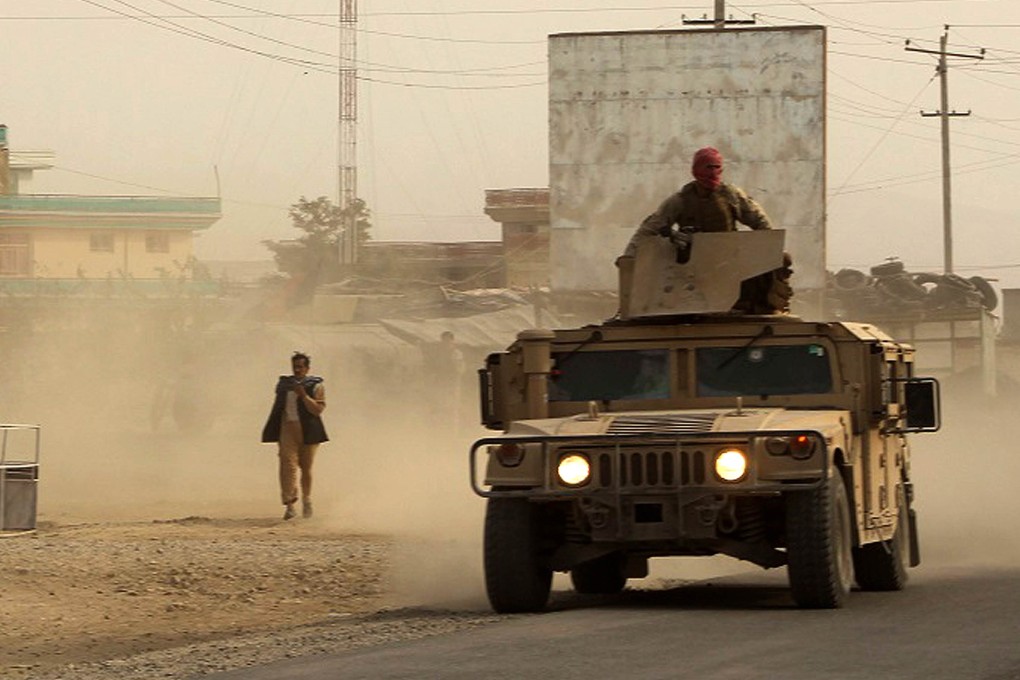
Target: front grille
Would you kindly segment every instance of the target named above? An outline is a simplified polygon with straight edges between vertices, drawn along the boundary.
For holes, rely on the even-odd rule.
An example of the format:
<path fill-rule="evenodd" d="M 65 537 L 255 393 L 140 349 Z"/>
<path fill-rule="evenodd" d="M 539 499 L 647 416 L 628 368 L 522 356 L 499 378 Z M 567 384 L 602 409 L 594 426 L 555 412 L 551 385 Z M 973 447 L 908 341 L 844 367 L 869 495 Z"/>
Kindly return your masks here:
<path fill-rule="evenodd" d="M 636 415 L 629 415 L 616 417 L 608 429 L 608 434 L 687 434 L 707 432 L 711 431 L 719 415 L 718 413 L 702 413 L 696 414 L 640 416 Z"/>
<path fill-rule="evenodd" d="M 643 449 L 623 450 L 619 452 L 599 452 L 594 455 L 596 462 L 596 482 L 599 487 L 625 489 L 652 488 L 673 489 L 683 486 L 704 484 L 706 475 L 706 455 L 703 450 Z M 614 455 L 617 465 L 614 471 Z"/>

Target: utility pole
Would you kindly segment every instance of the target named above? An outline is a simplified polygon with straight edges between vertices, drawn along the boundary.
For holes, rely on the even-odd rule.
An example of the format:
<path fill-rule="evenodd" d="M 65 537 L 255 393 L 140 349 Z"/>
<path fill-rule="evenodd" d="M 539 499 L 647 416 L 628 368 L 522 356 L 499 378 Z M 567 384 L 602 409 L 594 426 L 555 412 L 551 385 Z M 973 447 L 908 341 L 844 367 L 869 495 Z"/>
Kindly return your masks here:
<path fill-rule="evenodd" d="M 948 33 L 949 27 L 947 24 L 940 39 L 940 47 L 938 51 L 924 49 L 911 46 L 907 39 L 905 50 L 938 55 L 939 59 L 936 71 L 940 78 L 940 110 L 932 112 L 920 111 L 921 117 L 939 117 L 941 121 L 943 219 L 944 274 L 953 274 L 951 179 L 949 122 L 950 117 L 963 117 L 971 115 L 971 111 L 964 112 L 950 111 L 948 101 L 948 56 L 976 59 L 984 59 L 984 48 L 979 55 L 947 52 Z"/>
<path fill-rule="evenodd" d="M 349 214 L 357 196 L 357 153 L 356 149 L 357 131 L 357 64 L 356 35 L 358 15 L 357 0 L 339 0 L 338 122 L 337 175 L 337 207 Z M 339 243 L 339 257 L 341 264 L 354 265 L 358 261 L 356 216 L 347 214 Z"/>
<path fill-rule="evenodd" d="M 705 15 L 700 19 L 689 19 L 684 15 L 682 15 L 682 23 L 685 25 L 712 25 L 718 29 L 723 29 L 728 25 L 740 25 L 755 24 L 756 22 L 754 18 L 747 20 L 725 19 L 725 0 L 714 0 L 714 18 L 710 19 Z"/>

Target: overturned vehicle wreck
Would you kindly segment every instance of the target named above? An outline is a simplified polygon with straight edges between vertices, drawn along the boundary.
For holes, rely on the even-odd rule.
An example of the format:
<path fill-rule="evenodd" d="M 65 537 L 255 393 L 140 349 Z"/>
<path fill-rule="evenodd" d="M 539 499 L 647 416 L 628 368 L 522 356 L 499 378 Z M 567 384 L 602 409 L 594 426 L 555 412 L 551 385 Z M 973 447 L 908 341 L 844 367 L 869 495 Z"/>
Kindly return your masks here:
<path fill-rule="evenodd" d="M 782 314 L 746 314 L 741 283 L 783 266 L 782 232 L 695 233 L 688 259 L 677 263 L 666 240 L 640 249 L 632 272 L 622 272 L 621 311 L 618 318 L 599 325 L 571 329 L 523 331 L 506 351 L 490 355 L 480 373 L 482 424 L 502 434 L 477 440 L 470 451 L 473 491 L 487 499 L 484 556 L 487 591 L 492 608 L 501 612 L 538 611 L 546 607 L 553 571 L 569 572 L 575 589 L 582 593 L 612 593 L 624 589 L 627 579 L 647 576 L 649 558 L 725 554 L 768 568 L 787 566 L 793 599 L 801 607 L 830 608 L 843 605 L 854 581 L 864 590 L 900 590 L 907 581 L 907 567 L 920 563 L 907 434 L 939 428 L 938 383 L 914 376 L 914 351 L 869 324 L 813 322 Z"/>

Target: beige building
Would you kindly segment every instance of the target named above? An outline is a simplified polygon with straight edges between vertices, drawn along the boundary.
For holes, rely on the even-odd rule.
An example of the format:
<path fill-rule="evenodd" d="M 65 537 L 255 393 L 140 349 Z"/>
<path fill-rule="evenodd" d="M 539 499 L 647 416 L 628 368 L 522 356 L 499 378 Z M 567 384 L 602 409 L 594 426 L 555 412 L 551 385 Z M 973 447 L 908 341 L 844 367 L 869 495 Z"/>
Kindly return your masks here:
<path fill-rule="evenodd" d="M 19 281 L 106 280 L 111 278 L 138 281 L 191 277 L 194 233 L 213 225 L 221 216 L 220 199 L 134 196 L 92 196 L 20 194 L 19 184 L 33 172 L 52 167 L 52 153 L 10 151 L 7 141 L 7 128 L 0 124 L 0 289 L 17 289 Z"/>
<path fill-rule="evenodd" d="M 502 238 L 506 275 L 506 285 L 512 287 L 537 288 L 548 287 L 550 282 L 549 253 L 550 231 L 549 188 L 514 188 L 508 189 L 485 190 L 485 213 L 494 220 L 502 224 Z"/>

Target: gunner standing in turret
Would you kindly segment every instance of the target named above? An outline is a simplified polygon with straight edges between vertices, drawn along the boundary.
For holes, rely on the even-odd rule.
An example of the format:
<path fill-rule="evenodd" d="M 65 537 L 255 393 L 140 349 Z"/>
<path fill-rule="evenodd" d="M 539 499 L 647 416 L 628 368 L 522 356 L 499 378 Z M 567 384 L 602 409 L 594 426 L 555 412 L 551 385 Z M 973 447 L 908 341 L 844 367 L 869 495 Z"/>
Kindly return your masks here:
<path fill-rule="evenodd" d="M 692 172 L 695 179 L 667 198 L 658 209 L 644 220 L 630 240 L 624 252 L 624 257 L 636 256 L 637 245 L 642 239 L 655 236 L 671 237 L 689 243 L 690 239 L 688 231 L 712 232 L 735 231 L 737 221 L 755 229 L 772 229 L 771 221 L 761 206 L 738 187 L 722 182 L 723 159 L 719 151 L 711 147 L 706 147 L 697 151 L 693 157 Z M 677 234 L 671 234 L 673 224 L 684 230 Z"/>
<path fill-rule="evenodd" d="M 736 232 L 738 221 L 754 230 L 772 229 L 771 221 L 761 206 L 738 187 L 722 182 L 723 160 L 719 150 L 706 146 L 695 153 L 692 165 L 694 179 L 668 198 L 642 222 L 630 240 L 623 254 L 616 262 L 620 272 L 621 311 L 629 308 L 629 294 L 638 244 L 648 238 L 667 237 L 677 246 L 678 262 L 686 262 L 694 232 Z M 741 293 L 732 311 L 745 314 L 788 313 L 793 292 L 790 282 L 792 259 L 784 253 L 782 267 L 741 282 Z"/>

